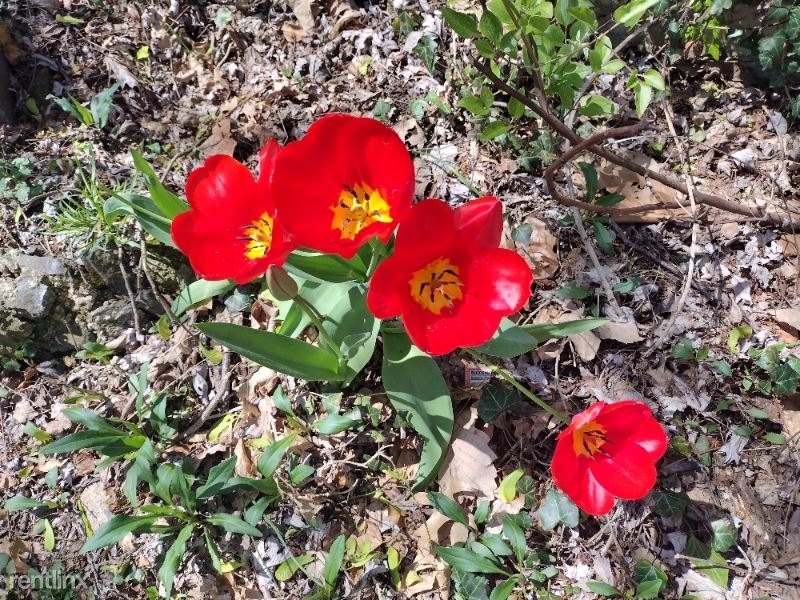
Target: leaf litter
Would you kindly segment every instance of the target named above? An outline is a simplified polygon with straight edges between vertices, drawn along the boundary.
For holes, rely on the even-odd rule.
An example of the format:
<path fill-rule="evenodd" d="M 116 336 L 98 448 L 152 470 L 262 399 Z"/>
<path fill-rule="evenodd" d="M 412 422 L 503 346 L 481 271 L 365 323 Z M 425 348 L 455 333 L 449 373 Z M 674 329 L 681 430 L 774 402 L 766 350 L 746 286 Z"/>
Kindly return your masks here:
<path fill-rule="evenodd" d="M 758 352 L 777 342 L 797 342 L 797 244 L 791 234 L 763 231 L 747 223 L 704 226 L 699 244 L 699 290 L 693 287 L 662 351 L 640 361 L 651 332 L 669 312 L 681 287 L 688 251 L 681 208 L 660 208 L 638 219 L 640 244 L 616 244 L 618 255 L 604 257 L 604 276 L 613 285 L 638 274 L 653 287 L 635 301 L 623 320 L 549 344 L 504 365 L 539 392 L 577 410 L 592 400 L 640 395 L 659 409 L 673 438 L 685 439 L 689 453 L 677 442 L 662 466 L 662 480 L 654 497 L 615 512 L 604 524 L 587 522 L 575 530 L 559 524 L 552 538 L 534 527 L 527 533 L 531 543 L 547 544 L 564 568 L 552 585 L 555 592 L 593 577 L 621 588 L 631 581 L 632 557 L 660 563 L 676 581 L 674 592 L 722 598 L 747 594 L 791 598 L 800 579 L 797 491 L 799 408 L 796 394 L 739 393 L 738 382 L 722 375 L 709 364 L 716 358 L 749 368 L 745 346 Z M 88 101 L 111 82 L 120 82 L 110 119 L 118 128 L 113 144 L 107 131 L 94 132 L 99 169 L 129 174 L 127 145 L 154 142 L 186 159 L 155 158 L 171 189 L 180 190 L 191 167 L 216 151 L 251 159 L 265 138 L 296 139 L 318 115 L 334 111 L 383 114 L 418 155 L 418 196 L 441 196 L 456 202 L 471 197 L 470 186 L 500 196 L 511 208 L 510 222 L 532 227 L 527 243 L 514 241 L 538 273 L 533 322 L 572 320 L 593 309 L 597 295 L 565 301 L 554 293 L 568 280 L 595 290 L 600 276 L 558 222 L 564 215 L 547 202 L 540 181 L 519 171 L 514 158 L 486 151 L 454 116 L 435 105 L 455 106 L 459 97 L 442 73 L 431 74 L 414 50 L 425 35 L 442 35 L 439 14 L 426 14 L 420 30 L 403 38 L 390 25 L 390 17 L 378 5 L 325 7 L 302 1 L 274 6 L 272 16 L 238 6 L 116 3 L 84 29 L 59 23 L 46 11 L 18 15 L 10 35 L 2 28 L 3 50 L 12 65 L 34 58 L 23 54 L 33 46 L 49 69 L 54 94 Z M 194 421 L 216 397 L 220 402 L 200 429 L 176 448 L 206 470 L 221 456 L 235 456 L 238 475 L 253 475 L 257 469 L 253 440 L 274 441 L 328 414 L 321 397 L 299 382 L 244 362 L 223 368 L 210 362 L 179 327 L 166 341 L 155 333 L 136 332 L 144 341 L 136 348 L 125 331 L 108 363 L 72 359 L 54 368 L 43 360 L 22 371 L 1 372 L 0 477 L 6 500 L 18 493 L 48 503 L 63 493 L 66 501 L 52 514 L 59 545 L 49 552 L 33 530 L 39 516 L 28 512 L 2 513 L 0 547 L 21 573 L 62 562 L 72 571 L 91 572 L 91 560 L 77 553 L 90 527 L 129 509 L 119 490 L 125 474 L 112 465 L 96 471 L 98 456 L 85 449 L 57 460 L 37 455 L 29 423 L 51 436 L 61 436 L 74 428 L 61 414 L 62 406 L 88 406 L 107 416 L 130 415 L 134 396 L 127 381 L 144 364 L 151 389 L 175 394 L 185 422 Z M 432 551 L 432 543 L 451 545 L 466 534 L 405 487 L 413 478 L 420 447 L 407 428 L 390 426 L 396 416 L 371 380 L 363 391 L 379 416 L 376 438 L 354 429 L 326 436 L 309 430 L 288 449 L 295 464 L 313 466 L 315 474 L 282 499 L 271 518 L 279 531 L 295 533 L 289 548 L 273 534 L 248 542 L 243 555 L 239 538 L 220 540 L 226 558 L 241 558 L 241 567 L 218 578 L 196 548 L 188 548 L 175 586 L 189 597 L 281 598 L 304 592 L 301 578 L 277 583 L 273 570 L 293 553 L 324 556 L 338 533 L 351 534 L 378 552 L 369 564 L 348 570 L 348 585 L 374 597 L 392 588 L 386 572 L 367 578 L 390 546 L 401 553 L 401 595 L 425 599 L 448 596 L 448 570 Z M 464 391 L 456 437 L 437 480 L 438 489 L 470 511 L 482 499 L 491 501 L 495 516 L 533 510 L 547 494 L 546 467 L 555 431 L 546 414 L 519 403 L 488 424 L 478 418 L 476 395 Z M 732 107 L 697 104 L 706 144 L 691 147 L 698 186 L 761 205 L 776 206 L 782 201 L 766 191 L 773 180 L 781 192 L 792 190 L 792 147 L 797 135 L 777 111 L 759 109 L 760 95 L 733 81 L 733 97 L 752 98 Z M 72 171 L 63 163 L 47 174 L 42 166 L 82 142 L 85 134 L 48 105 L 41 137 L 7 136 L 2 155 L 30 155 L 56 189 L 68 188 Z M 708 522 L 721 516 L 733 520 L 739 539 L 728 552 L 730 585 L 720 586 L 686 554 L 689 532 L 708 532 Z M 43 212 L 33 204 L 18 222 L 5 210 L 1 248 L 21 246 L 29 254 L 69 256 L 65 242 L 38 236 Z M 622 190 L 631 206 L 671 204 L 675 193 L 656 183 L 597 166 L 606 191 Z M 160 558 L 156 536 L 143 535 L 93 558 L 110 566 L 133 564 L 150 583 Z M 497 497 L 498 481 L 519 466 L 538 480 L 532 506 L 521 492 L 509 503 Z M 143 582 L 114 586 L 109 576 L 97 575 L 92 585 L 101 598 L 143 597 Z M 757 396 L 773 409 L 764 429 L 737 430 L 733 425 L 752 426 L 744 410 Z M 210 301 L 189 317 L 242 321 L 243 315 Z M 729 331 L 746 321 L 754 332 L 736 356 L 726 354 Z M 664 171 L 679 161 L 668 143 L 663 157 L 653 160 L 634 147 L 632 159 Z M 695 350 L 710 349 L 708 361 L 673 357 L 668 350 L 686 336 Z M 661 510 L 665 492 L 684 493 L 692 502 L 679 514 Z M 370 458 L 385 456 L 390 468 L 377 472 L 366 466 Z M 784 432 L 786 445 L 770 445 L 761 434 Z M 234 417 L 214 439 L 210 434 L 228 414 Z M 150 49 L 148 61 L 133 59 L 143 43 Z M 58 479 L 52 489 L 43 478 L 56 467 Z M 453 375 L 448 382 L 457 391 L 464 380 Z M 355 399 L 341 398 L 343 412 Z M 279 387 L 289 400 L 275 400 Z"/>

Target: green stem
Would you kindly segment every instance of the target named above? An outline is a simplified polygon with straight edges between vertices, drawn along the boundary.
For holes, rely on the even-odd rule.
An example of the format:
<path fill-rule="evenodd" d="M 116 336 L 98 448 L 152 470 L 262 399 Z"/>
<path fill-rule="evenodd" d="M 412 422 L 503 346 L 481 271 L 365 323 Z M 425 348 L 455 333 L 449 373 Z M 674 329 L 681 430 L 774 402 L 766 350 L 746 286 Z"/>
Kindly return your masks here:
<path fill-rule="evenodd" d="M 367 272 L 365 281 L 370 279 L 381 260 L 386 254 L 386 246 L 377 239 L 372 237 L 369 241 L 369 243 L 371 250 L 370 262 L 367 269 Z"/>
<path fill-rule="evenodd" d="M 326 346 L 336 355 L 340 365 L 342 365 L 346 362 L 346 358 L 338 344 L 333 339 L 323 327 L 322 319 L 317 310 L 306 300 L 297 294 L 293 299 L 304 311 L 318 331 L 320 338 L 324 341 Z"/>
<path fill-rule="evenodd" d="M 535 404 L 565 424 L 569 424 L 569 419 L 564 415 L 534 394 L 504 370 L 482 355 L 469 348 L 463 348 L 463 351 L 479 362 L 485 365 L 496 375 L 510 384 Z"/>

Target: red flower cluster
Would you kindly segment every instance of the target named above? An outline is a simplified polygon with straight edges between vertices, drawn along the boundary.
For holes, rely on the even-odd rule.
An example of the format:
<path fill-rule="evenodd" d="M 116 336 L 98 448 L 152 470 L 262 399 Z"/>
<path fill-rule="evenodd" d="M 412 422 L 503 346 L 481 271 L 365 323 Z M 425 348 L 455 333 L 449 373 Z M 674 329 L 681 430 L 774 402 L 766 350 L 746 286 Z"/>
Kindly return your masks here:
<path fill-rule="evenodd" d="M 238 283 L 245 283 L 264 273 L 269 265 L 281 265 L 290 251 L 300 247 L 352 257 L 362 243 L 374 236 L 386 241 L 411 205 L 414 188 L 413 163 L 401 139 L 390 128 L 372 119 L 336 114 L 321 118 L 310 127 L 305 137 L 282 148 L 271 139 L 260 153 L 260 174 L 257 182 L 244 165 L 226 155 L 215 155 L 206 160 L 205 164 L 191 173 L 187 185 L 187 199 L 191 210 L 176 216 L 172 226 L 172 237 L 176 244 L 188 257 L 195 271 L 207 280 L 233 279 Z"/>
<path fill-rule="evenodd" d="M 401 315 L 408 334 L 417 347 L 433 355 L 445 354 L 459 347 L 477 346 L 489 340 L 497 329 L 502 318 L 520 310 L 529 297 L 533 274 L 527 264 L 516 252 L 498 248 L 502 232 L 502 208 L 497 198 L 486 197 L 466 203 L 455 210 L 439 199 L 427 199 L 414 206 L 398 230 L 393 255 L 381 263 L 372 278 L 367 297 L 367 305 L 374 315 L 383 319 Z"/>
<path fill-rule="evenodd" d="M 412 161 L 402 141 L 390 128 L 372 119 L 336 114 L 321 118 L 311 126 L 304 137 L 281 148 L 271 139 L 260 153 L 260 174 L 256 181 L 244 165 L 226 155 L 213 156 L 191 174 L 187 183 L 188 211 L 174 218 L 171 235 L 199 275 L 209 280 L 230 279 L 243 284 L 264 273 L 270 265 L 281 265 L 292 250 L 301 247 L 351 258 L 368 239 L 376 237 L 386 242 L 402 220 L 393 256 L 379 266 L 371 282 L 367 299 L 370 310 L 380 319 L 401 315 L 410 337 L 419 348 L 431 354 L 444 354 L 458 347 L 478 346 L 492 337 L 502 318 L 519 310 L 530 297 L 531 270 L 517 253 L 498 248 L 502 230 L 501 202 L 491 196 L 476 200 L 454 210 L 438 199 L 427 199 L 411 209 L 415 181 Z"/>
<path fill-rule="evenodd" d="M 591 515 L 603 515 L 612 510 L 616 497 L 628 500 L 642 499 L 654 486 L 656 479 L 655 463 L 663 456 L 667 447 L 666 434 L 647 406 L 634 400 L 624 400 L 609 404 L 598 402 L 573 417 L 568 427 L 559 436 L 550 469 L 556 485 L 573 500 L 578 507 Z"/>

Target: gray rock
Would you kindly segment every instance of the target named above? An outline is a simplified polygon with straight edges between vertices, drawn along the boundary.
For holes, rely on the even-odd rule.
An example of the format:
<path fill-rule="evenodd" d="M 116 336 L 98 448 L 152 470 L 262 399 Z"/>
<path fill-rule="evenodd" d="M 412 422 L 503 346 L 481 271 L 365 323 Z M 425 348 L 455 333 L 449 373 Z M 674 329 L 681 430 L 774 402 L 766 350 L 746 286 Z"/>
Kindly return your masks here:
<path fill-rule="evenodd" d="M 37 320 L 47 316 L 54 303 L 56 294 L 50 286 L 35 277 L 29 276 L 21 276 L 16 279 L 15 284 L 14 296 L 8 307 L 22 316 L 30 319 Z"/>
<path fill-rule="evenodd" d="M 66 274 L 66 269 L 63 260 L 52 257 L 42 257 L 20 254 L 15 257 L 16 263 L 21 270 L 37 274 L 54 276 Z"/>
<path fill-rule="evenodd" d="M 118 337 L 127 329 L 134 326 L 133 309 L 129 301 L 125 299 L 114 299 L 107 301 L 102 305 L 89 313 L 87 320 L 87 327 L 101 343 L 110 341 Z M 141 313 L 139 318 L 145 318 Z"/>

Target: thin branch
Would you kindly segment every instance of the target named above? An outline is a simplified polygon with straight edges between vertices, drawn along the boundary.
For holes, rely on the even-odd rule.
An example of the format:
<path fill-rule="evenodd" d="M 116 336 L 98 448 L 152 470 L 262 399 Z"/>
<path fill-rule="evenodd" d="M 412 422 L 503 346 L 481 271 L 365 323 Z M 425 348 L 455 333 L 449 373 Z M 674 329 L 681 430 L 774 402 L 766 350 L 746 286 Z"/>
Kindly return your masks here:
<path fill-rule="evenodd" d="M 546 108 L 541 107 L 529 97 L 521 93 L 498 77 L 482 61 L 474 60 L 474 66 L 498 88 L 520 102 L 535 113 L 556 133 L 576 146 L 584 141 Z M 728 200 L 697 190 L 693 190 L 695 201 L 698 203 L 759 220 L 781 228 L 793 228 L 797 225 L 790 216 L 765 212 L 759 208 Z M 591 145 L 586 150 L 616 165 L 665 185 L 684 195 L 689 196 L 689 190 L 687 185 L 673 178 L 647 168 L 596 145 Z M 614 214 L 608 208 L 582 203 L 576 207 L 608 214 Z M 657 208 L 671 208 L 680 206 L 659 204 Z M 564 201 L 563 195 L 553 195 L 560 202 Z M 634 212 L 642 212 L 649 207 L 638 207 Z M 607 138 L 614 136 L 607 134 L 614 129 L 605 131 Z M 570 202 L 580 202 L 568 200 L 565 204 L 571 206 Z"/>

